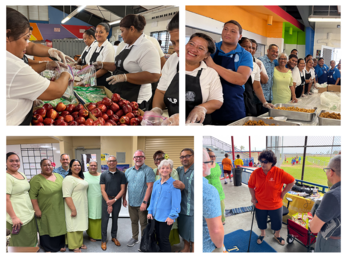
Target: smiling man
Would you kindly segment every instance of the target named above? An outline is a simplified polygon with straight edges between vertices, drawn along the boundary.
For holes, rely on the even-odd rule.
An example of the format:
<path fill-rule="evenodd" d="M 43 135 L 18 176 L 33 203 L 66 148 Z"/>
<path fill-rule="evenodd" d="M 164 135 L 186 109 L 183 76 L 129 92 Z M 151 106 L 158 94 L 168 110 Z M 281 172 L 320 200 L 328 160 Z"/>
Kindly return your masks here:
<path fill-rule="evenodd" d="M 61 154 L 60 159 L 61 166 L 54 169 L 53 172 L 56 173 L 60 174 L 64 179 L 68 173 L 70 160 L 70 156 L 67 154 Z"/>
<path fill-rule="evenodd" d="M 138 223 L 140 220 L 141 233 L 141 237 L 147 224 L 147 218 L 148 210 L 147 212 L 148 202 L 153 188 L 153 184 L 155 180 L 155 174 L 151 168 L 144 164 L 145 160 L 145 155 L 142 150 L 138 150 L 133 154 L 134 166 L 126 170 L 125 174 L 127 181 L 126 188 L 128 187 L 128 208 L 130 216 L 132 229 L 132 238 L 128 241 L 127 246 L 131 247 L 138 243 L 138 239 L 139 231 Z M 123 196 L 123 206 L 126 207 L 127 206 L 126 193 L 126 189 Z"/>

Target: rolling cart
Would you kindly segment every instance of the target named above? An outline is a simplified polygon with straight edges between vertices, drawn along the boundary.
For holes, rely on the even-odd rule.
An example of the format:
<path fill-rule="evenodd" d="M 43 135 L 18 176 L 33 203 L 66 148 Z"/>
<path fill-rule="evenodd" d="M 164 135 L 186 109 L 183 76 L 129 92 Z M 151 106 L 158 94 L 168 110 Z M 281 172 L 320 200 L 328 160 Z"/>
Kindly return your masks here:
<path fill-rule="evenodd" d="M 317 234 L 312 233 L 311 231 L 307 229 L 290 219 L 288 219 L 287 222 L 287 242 L 288 244 L 292 244 L 295 240 L 299 243 L 307 248 L 309 253 L 312 249 L 313 251 L 315 249 L 310 246 L 316 242 L 316 238 Z"/>

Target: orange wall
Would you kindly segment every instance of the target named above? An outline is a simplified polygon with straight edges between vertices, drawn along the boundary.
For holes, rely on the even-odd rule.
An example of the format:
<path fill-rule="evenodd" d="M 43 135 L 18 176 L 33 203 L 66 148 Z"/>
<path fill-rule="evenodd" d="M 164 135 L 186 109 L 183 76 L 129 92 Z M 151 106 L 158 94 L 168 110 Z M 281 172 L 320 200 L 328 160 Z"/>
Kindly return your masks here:
<path fill-rule="evenodd" d="M 239 22 L 244 30 L 252 32 L 266 37 L 277 38 L 282 38 L 282 34 L 283 22 L 276 22 L 271 26 L 267 25 L 267 21 L 263 19 L 253 15 L 241 8 L 236 6 L 186 6 L 186 10 L 203 16 L 208 17 L 221 22 L 226 22 L 230 20 L 235 20 Z"/>
<path fill-rule="evenodd" d="M 43 38 L 37 25 L 37 23 L 30 23 L 30 26 L 34 28 L 33 29 L 32 35 L 34 38 L 35 39 L 31 39 L 32 37 L 30 39 L 30 40 L 34 40 L 41 41 L 43 40 Z"/>

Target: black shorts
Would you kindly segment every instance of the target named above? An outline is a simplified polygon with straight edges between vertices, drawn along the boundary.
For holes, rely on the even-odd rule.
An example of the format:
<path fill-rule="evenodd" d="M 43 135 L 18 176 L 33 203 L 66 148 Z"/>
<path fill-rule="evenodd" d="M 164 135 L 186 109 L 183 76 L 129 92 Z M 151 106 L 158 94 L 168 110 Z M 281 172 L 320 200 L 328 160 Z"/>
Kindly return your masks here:
<path fill-rule="evenodd" d="M 230 175 L 231 174 L 231 170 L 223 170 L 224 172 L 224 174 L 229 174 Z"/>
<path fill-rule="evenodd" d="M 275 231 L 276 231 L 280 230 L 282 226 L 283 212 L 283 205 L 281 208 L 274 210 L 261 210 L 256 208 L 256 218 L 259 229 L 263 230 L 267 228 L 267 224 L 268 216 L 270 216 L 271 224 L 271 229 Z"/>

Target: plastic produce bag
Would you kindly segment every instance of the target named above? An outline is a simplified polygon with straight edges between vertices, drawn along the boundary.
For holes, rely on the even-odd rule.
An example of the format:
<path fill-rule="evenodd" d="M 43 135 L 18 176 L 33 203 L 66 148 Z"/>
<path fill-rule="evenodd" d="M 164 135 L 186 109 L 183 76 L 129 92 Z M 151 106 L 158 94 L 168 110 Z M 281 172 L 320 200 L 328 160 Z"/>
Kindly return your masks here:
<path fill-rule="evenodd" d="M 325 83 L 321 84 L 317 83 L 315 84 L 316 88 L 326 88 L 328 85 L 326 81 Z"/>
<path fill-rule="evenodd" d="M 143 126 L 161 126 L 163 121 L 167 119 L 168 118 L 159 115 L 155 112 L 149 111 L 145 111 L 144 114 L 141 124 Z"/>
<path fill-rule="evenodd" d="M 70 102 L 72 102 L 75 98 L 73 90 L 74 84 L 74 78 L 72 69 L 68 64 L 67 68 L 62 68 L 61 66 L 59 70 L 59 74 L 58 78 L 61 74 L 61 73 L 66 72 L 70 73 L 73 77 L 73 79 L 69 81 L 67 88 L 65 92 L 62 97 L 63 98 Z"/>
<path fill-rule="evenodd" d="M 80 86 L 89 87 L 93 86 L 97 86 L 96 71 L 95 67 L 92 65 L 90 65 L 77 72 L 76 77 L 75 79 L 78 79 L 78 81 L 76 80 L 76 85 Z"/>
<path fill-rule="evenodd" d="M 86 103 L 95 103 L 102 100 L 106 95 L 105 91 L 103 89 L 94 87 L 88 87 L 76 86 L 75 88 L 74 86 L 74 91 L 81 97 L 85 100 Z"/>
<path fill-rule="evenodd" d="M 327 109 L 332 110 L 336 110 L 340 111 L 341 109 L 341 102 L 340 93 L 328 92 L 323 92 L 322 94 L 321 92 L 320 99 L 321 105 L 327 107 Z"/>
<path fill-rule="evenodd" d="M 51 81 L 55 81 L 59 76 L 59 71 L 57 70 L 45 70 L 41 72 L 41 76 L 42 76 L 47 79 Z"/>

